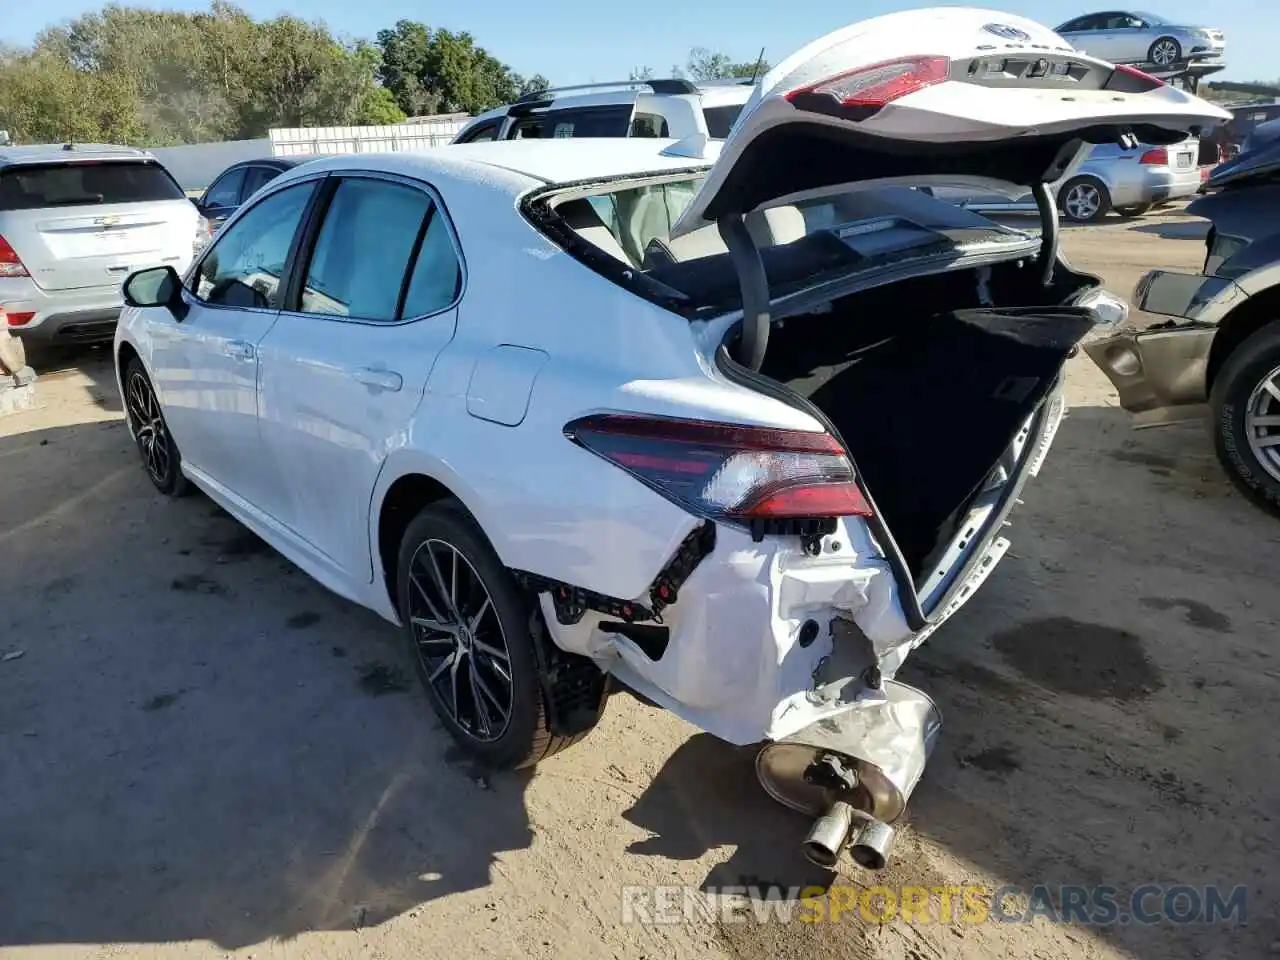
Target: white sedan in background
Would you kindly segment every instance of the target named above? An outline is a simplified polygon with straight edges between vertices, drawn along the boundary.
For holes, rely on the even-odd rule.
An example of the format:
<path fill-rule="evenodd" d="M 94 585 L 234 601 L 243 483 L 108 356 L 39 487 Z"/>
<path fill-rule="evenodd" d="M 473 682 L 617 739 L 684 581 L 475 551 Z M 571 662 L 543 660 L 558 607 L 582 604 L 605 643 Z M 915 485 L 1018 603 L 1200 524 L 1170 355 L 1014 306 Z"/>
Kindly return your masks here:
<path fill-rule="evenodd" d="M 1022 485 L 1040 466 L 1061 417 L 1060 368 L 1083 334 L 1124 307 L 1057 258 L 1050 184 L 1077 157 L 1082 137 L 1172 143 L 1226 114 L 1195 97 L 1078 53 L 1041 25 L 993 11 L 948 8 L 887 15 L 829 35 L 777 65 L 760 83 L 726 143 L 641 139 L 516 141 L 314 161 L 278 177 L 238 211 L 185 278 L 164 267 L 131 276 L 115 351 L 128 420 L 152 483 L 168 495 L 194 484 L 324 585 L 399 624 L 430 701 L 453 736 L 489 764 L 529 765 L 591 728 L 604 708 L 610 675 L 726 741 L 786 747 L 761 759 L 761 778 L 777 799 L 820 814 L 834 795 L 862 804 L 863 816 L 895 820 L 922 771 L 939 722 L 929 697 L 892 679 L 909 652 L 971 596 L 1009 545 L 998 535 Z M 1046 199 L 1043 237 L 1001 226 L 901 184 L 958 180 L 1034 187 Z M 816 794 L 806 764 L 816 736 L 862 790 Z M 883 862 L 884 833 L 869 846 L 859 862 Z"/>

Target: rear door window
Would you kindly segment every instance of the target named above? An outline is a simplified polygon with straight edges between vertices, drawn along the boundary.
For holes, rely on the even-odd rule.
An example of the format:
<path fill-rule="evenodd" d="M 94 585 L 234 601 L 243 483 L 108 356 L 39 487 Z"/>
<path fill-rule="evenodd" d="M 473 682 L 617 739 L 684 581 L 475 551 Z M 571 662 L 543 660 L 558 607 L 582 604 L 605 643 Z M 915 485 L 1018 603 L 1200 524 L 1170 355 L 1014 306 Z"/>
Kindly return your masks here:
<path fill-rule="evenodd" d="M 245 175 L 244 168 L 238 168 L 225 174 L 214 183 L 207 192 L 203 202 L 205 207 L 234 207 L 240 203 L 241 191 Z"/>
<path fill-rule="evenodd" d="M 301 299 L 301 312 L 374 321 L 390 322 L 398 319 L 401 294 L 410 264 L 421 241 L 432 240 L 431 252 L 439 247 L 430 230 L 423 235 L 424 224 L 433 204 L 425 192 L 402 184 L 372 179 L 351 178 L 342 180 L 334 194 L 318 234 L 305 278 Z M 450 301 L 457 282 L 449 282 Z M 424 301 L 435 301 L 428 290 Z"/>
<path fill-rule="evenodd" d="M 266 166 L 255 166 L 247 168 L 242 191 L 242 198 L 246 200 L 268 183 L 275 179 L 281 171 Z"/>
<path fill-rule="evenodd" d="M 186 196 L 165 169 L 156 163 L 125 161 L 90 161 L 74 163 L 30 165 L 13 167 L 0 172 L 0 210 L 16 210 L 149 202 L 182 199 Z"/>
<path fill-rule="evenodd" d="M 727 139 L 734 123 L 741 112 L 743 105 L 727 105 L 729 106 L 708 107 L 703 110 L 708 130 L 708 135 L 713 139 Z"/>

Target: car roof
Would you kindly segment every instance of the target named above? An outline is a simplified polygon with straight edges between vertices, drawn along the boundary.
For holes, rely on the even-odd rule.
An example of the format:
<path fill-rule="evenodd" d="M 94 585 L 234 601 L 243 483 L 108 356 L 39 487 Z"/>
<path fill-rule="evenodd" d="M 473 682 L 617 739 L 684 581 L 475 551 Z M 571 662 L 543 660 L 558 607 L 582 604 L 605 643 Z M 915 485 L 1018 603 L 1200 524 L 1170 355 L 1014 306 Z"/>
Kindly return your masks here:
<path fill-rule="evenodd" d="M 125 146 L 105 144 L 75 144 L 35 144 L 0 148 L 0 165 L 35 164 L 74 162 L 78 160 L 156 160 L 153 155 L 145 151 Z"/>
<path fill-rule="evenodd" d="M 618 179 L 709 167 L 719 153 L 720 142 L 708 141 L 701 157 L 668 152 L 680 141 L 650 138 L 562 138 L 558 139 L 530 139 L 446 145 L 420 151 L 336 156 L 315 159 L 300 176 L 326 171 L 372 171 L 404 174 L 435 184 L 441 176 L 457 181 L 482 184 L 517 193 L 539 186 L 568 184 L 581 181 Z"/>
<path fill-rule="evenodd" d="M 679 141 L 669 139 L 619 138 L 578 138 L 522 139 L 441 146 L 434 150 L 473 164 L 502 168 L 548 184 L 562 184 L 588 180 L 618 178 L 710 166 L 718 153 L 720 142 L 708 141 L 700 156 L 669 152 Z"/>

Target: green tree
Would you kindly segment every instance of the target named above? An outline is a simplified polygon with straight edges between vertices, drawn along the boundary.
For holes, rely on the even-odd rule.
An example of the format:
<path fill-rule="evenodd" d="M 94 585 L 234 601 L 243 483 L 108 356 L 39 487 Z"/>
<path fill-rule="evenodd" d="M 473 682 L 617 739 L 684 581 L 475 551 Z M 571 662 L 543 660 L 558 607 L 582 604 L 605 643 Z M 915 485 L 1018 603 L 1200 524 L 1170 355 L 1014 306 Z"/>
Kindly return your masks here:
<path fill-rule="evenodd" d="M 719 52 L 714 52 L 704 47 L 694 47 L 690 51 L 685 70 L 678 75 L 686 75 L 695 80 L 709 80 L 759 76 L 769 70 L 769 64 L 761 57 L 758 65 L 756 60 L 740 62 L 735 62 L 728 56 Z"/>

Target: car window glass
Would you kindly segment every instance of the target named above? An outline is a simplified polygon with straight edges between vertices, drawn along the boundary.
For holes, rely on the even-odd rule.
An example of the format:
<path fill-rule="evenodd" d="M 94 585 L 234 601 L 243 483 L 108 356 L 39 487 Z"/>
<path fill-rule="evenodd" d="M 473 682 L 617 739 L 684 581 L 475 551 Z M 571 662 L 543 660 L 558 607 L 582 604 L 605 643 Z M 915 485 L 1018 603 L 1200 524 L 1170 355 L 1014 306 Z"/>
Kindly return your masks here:
<path fill-rule="evenodd" d="M 107 161 L 99 163 L 62 163 L 19 165 L 0 171 L 0 210 L 10 211 L 38 209 L 48 207 L 73 207 L 185 199 L 185 194 L 166 170 L 153 161 Z"/>
<path fill-rule="evenodd" d="M 446 221 L 439 207 L 435 207 L 431 214 L 411 275 L 401 316 L 408 318 L 421 316 L 438 311 L 452 304 L 461 289 L 461 269 Z"/>
<path fill-rule="evenodd" d="M 491 141 L 496 139 L 500 127 L 500 123 L 489 123 L 478 128 L 459 140 L 460 143 L 470 143 Z"/>
<path fill-rule="evenodd" d="M 306 274 L 301 305 L 302 312 L 380 321 L 395 321 L 399 297 L 406 271 L 431 200 L 424 192 L 402 185 L 379 180 L 352 178 L 341 181 L 325 215 Z"/>
<path fill-rule="evenodd" d="M 236 206 L 240 203 L 241 186 L 244 179 L 244 169 L 236 169 L 224 175 L 207 192 L 204 202 L 206 206 Z"/>
<path fill-rule="evenodd" d="M 281 281 L 290 248 L 314 185 L 308 183 L 289 187 L 264 199 L 252 207 L 222 232 L 196 272 L 194 293 L 197 298 L 209 304 L 241 307 L 278 308 Z"/>
<path fill-rule="evenodd" d="M 713 139 L 727 139 L 733 126 L 741 112 L 743 104 L 730 105 L 704 108 L 703 113 L 707 124 L 709 137 Z"/>
<path fill-rule="evenodd" d="M 280 171 L 267 167 L 255 166 L 247 169 L 242 193 L 242 197 L 246 200 L 259 190 L 278 176 Z"/>
<path fill-rule="evenodd" d="M 601 137 L 626 137 L 629 129 L 632 108 L 629 104 L 620 106 L 553 110 L 537 115 L 523 118 L 514 125 L 511 139 L 535 139 Z"/>
<path fill-rule="evenodd" d="M 669 138 L 669 127 L 667 119 L 658 114 L 642 113 L 637 112 L 632 121 L 630 136 L 641 138 Z"/>

